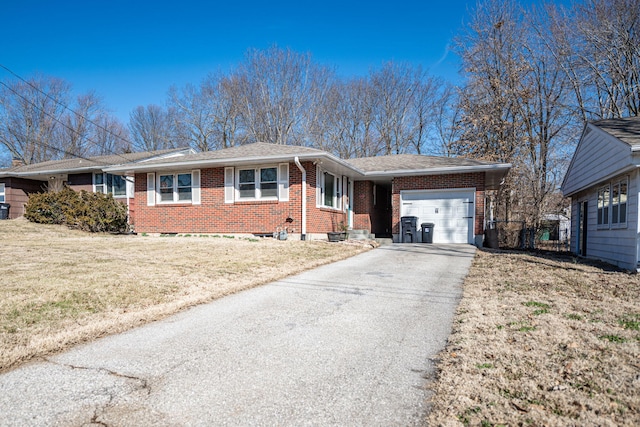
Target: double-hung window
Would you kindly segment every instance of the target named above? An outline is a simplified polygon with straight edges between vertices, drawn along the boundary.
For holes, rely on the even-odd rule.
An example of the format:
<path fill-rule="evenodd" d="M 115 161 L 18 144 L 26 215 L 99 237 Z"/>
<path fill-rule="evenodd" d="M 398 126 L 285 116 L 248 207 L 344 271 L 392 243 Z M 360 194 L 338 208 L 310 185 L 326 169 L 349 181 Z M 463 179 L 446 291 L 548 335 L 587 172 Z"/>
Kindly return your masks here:
<path fill-rule="evenodd" d="M 191 202 L 192 198 L 192 173 L 175 173 L 173 174 L 159 174 L 159 190 L 160 202 Z"/>
<path fill-rule="evenodd" d="M 289 201 L 289 163 L 282 163 L 277 165 L 270 165 L 246 167 L 225 167 L 224 170 L 225 203 L 234 203 L 238 201 L 275 201 L 284 202 Z"/>
<path fill-rule="evenodd" d="M 94 176 L 94 192 L 102 193 L 106 194 L 111 193 L 115 197 L 126 196 L 126 179 L 122 176 L 105 173 L 95 173 Z"/>
<path fill-rule="evenodd" d="M 238 187 L 238 195 L 240 200 L 245 199 L 274 199 L 278 197 L 278 167 L 264 167 L 262 168 L 238 169 L 237 173 Z"/>
<path fill-rule="evenodd" d="M 610 195 L 610 187 L 608 184 L 598 189 L 597 210 L 597 225 L 601 227 L 606 227 L 609 223 L 609 217 Z"/>
<path fill-rule="evenodd" d="M 0 203 L 4 203 L 6 199 L 5 196 L 5 183 L 0 183 Z"/>
<path fill-rule="evenodd" d="M 624 228 L 627 224 L 628 185 L 628 177 L 624 177 L 623 179 L 619 179 L 599 188 L 597 195 L 597 224 L 598 228 Z"/>
<path fill-rule="evenodd" d="M 318 192 L 319 196 L 317 205 L 336 209 L 341 209 L 342 205 L 342 178 L 331 173 L 318 169 Z"/>
<path fill-rule="evenodd" d="M 611 200 L 611 210 L 612 214 L 611 221 L 612 226 L 624 226 L 626 222 L 628 188 L 628 183 L 626 177 L 625 179 L 612 183 Z"/>

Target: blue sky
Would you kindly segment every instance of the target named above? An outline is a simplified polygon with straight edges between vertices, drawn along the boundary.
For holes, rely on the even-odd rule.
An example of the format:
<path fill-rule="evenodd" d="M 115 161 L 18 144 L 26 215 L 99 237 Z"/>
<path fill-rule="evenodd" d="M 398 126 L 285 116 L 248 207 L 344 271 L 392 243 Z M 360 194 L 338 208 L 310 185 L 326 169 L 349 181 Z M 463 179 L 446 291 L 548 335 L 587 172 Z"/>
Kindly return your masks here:
<path fill-rule="evenodd" d="M 451 39 L 461 27 L 475 1 L 456 0 L 442 1 L 324 1 L 309 3 L 302 1 L 241 1 L 221 2 L 184 0 L 169 2 L 157 1 L 87 0 L 82 1 L 10 0 L 3 3 L 0 21 L 0 63 L 24 78 L 40 73 L 61 78 L 71 83 L 76 93 L 94 90 L 116 116 L 126 123 L 130 111 L 139 105 L 164 104 L 170 85 L 198 84 L 209 72 L 228 70 L 239 63 L 249 48 L 266 48 L 274 44 L 301 52 L 310 52 L 316 62 L 334 67 L 341 76 L 366 75 L 370 69 L 390 60 L 420 65 L 432 74 L 455 80 L 459 64 L 455 55 L 446 52 Z M 5 71 L 0 69 L 0 80 L 12 77 Z"/>

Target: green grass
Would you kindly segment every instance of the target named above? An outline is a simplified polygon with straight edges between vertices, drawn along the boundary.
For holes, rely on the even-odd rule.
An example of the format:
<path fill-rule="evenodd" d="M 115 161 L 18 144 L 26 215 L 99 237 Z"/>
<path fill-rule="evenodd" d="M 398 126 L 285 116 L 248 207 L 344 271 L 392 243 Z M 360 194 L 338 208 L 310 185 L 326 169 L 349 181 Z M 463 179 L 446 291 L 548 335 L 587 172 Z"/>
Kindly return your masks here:
<path fill-rule="evenodd" d="M 638 331 L 640 330 L 640 314 L 633 314 L 631 315 L 626 315 L 618 321 L 621 326 L 625 329 L 633 330 Z"/>
<path fill-rule="evenodd" d="M 606 335 L 600 336 L 601 339 L 606 340 L 613 343 L 623 343 L 627 341 L 626 338 L 618 336 L 619 335 L 608 334 L 610 335 Z"/>

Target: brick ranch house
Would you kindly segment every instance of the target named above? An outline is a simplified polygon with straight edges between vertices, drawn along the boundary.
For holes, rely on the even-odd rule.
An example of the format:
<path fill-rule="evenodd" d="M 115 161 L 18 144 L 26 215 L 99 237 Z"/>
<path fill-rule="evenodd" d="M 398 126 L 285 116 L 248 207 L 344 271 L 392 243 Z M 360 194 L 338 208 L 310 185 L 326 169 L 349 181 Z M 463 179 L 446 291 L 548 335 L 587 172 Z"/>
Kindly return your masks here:
<path fill-rule="evenodd" d="M 509 164 L 490 163 L 466 159 L 411 155 L 396 155 L 344 160 L 324 151 L 306 147 L 256 143 L 220 150 L 148 160 L 104 168 L 105 173 L 135 177 L 135 231 L 139 233 L 215 233 L 271 235 L 276 231 L 286 229 L 290 237 L 308 240 L 326 237 L 327 232 L 338 230 L 342 224 L 353 230 L 361 230 L 373 237 L 392 237 L 394 241 L 401 241 L 401 216 L 417 216 L 419 228 L 422 221 L 434 223 L 433 243 L 464 243 L 482 245 L 485 211 L 485 192 L 497 189 L 510 168 Z"/>
<path fill-rule="evenodd" d="M 110 193 L 129 207 L 129 216 L 133 219 L 135 208 L 133 176 L 115 175 L 104 172 L 105 168 L 124 163 L 130 163 L 143 162 L 147 160 L 163 158 L 195 152 L 191 149 L 182 148 L 149 152 L 130 153 L 86 158 L 73 158 L 43 162 L 26 165 L 19 161 L 14 161 L 12 167 L 5 169 L 0 169 L 0 203 L 9 203 L 9 218 L 14 219 L 24 215 L 24 207 L 30 194 L 42 192 L 58 187 L 64 184 L 77 191 L 83 190 L 91 192 L 97 192 Z"/>

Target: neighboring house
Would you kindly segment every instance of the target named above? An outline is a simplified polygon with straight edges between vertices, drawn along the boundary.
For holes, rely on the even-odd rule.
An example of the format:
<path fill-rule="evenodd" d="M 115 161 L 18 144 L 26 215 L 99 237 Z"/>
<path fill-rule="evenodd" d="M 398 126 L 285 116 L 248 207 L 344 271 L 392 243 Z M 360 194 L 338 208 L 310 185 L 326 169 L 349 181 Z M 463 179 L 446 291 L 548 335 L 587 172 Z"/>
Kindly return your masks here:
<path fill-rule="evenodd" d="M 46 191 L 51 188 L 65 184 L 77 191 L 83 190 L 94 192 L 111 193 L 114 197 L 123 201 L 130 209 L 129 215 L 132 219 L 135 206 L 133 177 L 112 174 L 104 172 L 105 168 L 124 163 L 141 162 L 151 159 L 163 158 L 195 152 L 192 150 L 183 148 L 150 152 L 133 153 L 85 158 L 73 158 L 26 165 L 14 160 L 12 167 L 7 169 L 0 169 L 0 203 L 6 203 L 10 204 L 9 219 L 18 218 L 24 214 L 24 206 L 30 194 Z"/>
<path fill-rule="evenodd" d="M 289 233 L 301 239 L 326 238 L 326 232 L 337 231 L 341 225 L 379 237 L 393 237 L 396 242 L 401 239 L 401 216 L 418 216 L 418 228 L 422 222 L 434 223 L 433 242 L 481 244 L 484 231 L 485 191 L 498 188 L 511 165 L 454 158 L 446 158 L 415 155 L 397 155 L 344 160 L 324 151 L 306 147 L 256 143 L 219 150 L 105 168 L 105 172 L 117 175 L 135 176 L 136 216 L 135 230 L 140 233 L 227 233 L 269 235 L 286 228 Z"/>
<path fill-rule="evenodd" d="M 640 259 L 640 229 L 638 204 L 640 155 L 640 117 L 602 120 L 586 124 L 562 185 L 563 194 L 571 198 L 572 207 L 571 212 L 571 251 L 579 255 L 602 260 L 628 270 L 637 270 Z"/>

